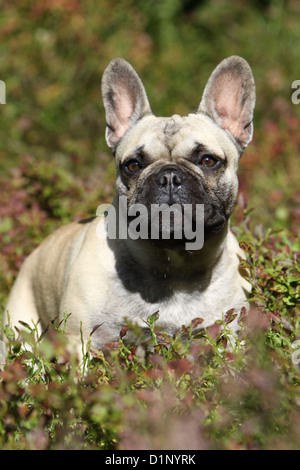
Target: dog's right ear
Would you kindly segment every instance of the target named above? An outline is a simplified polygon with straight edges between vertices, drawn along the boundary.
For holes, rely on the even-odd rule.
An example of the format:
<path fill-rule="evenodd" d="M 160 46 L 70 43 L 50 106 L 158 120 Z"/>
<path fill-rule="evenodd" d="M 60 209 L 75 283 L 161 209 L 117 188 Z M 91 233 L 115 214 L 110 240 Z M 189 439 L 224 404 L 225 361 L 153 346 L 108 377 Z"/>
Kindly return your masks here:
<path fill-rule="evenodd" d="M 105 110 L 107 126 L 106 133 L 106 139 L 108 146 L 115 150 L 118 144 L 128 129 L 135 125 L 137 121 L 146 115 L 152 113 L 146 93 L 145 89 L 140 78 L 132 66 L 125 60 L 121 58 L 116 58 L 110 62 L 103 74 L 102 83 L 102 97 Z"/>

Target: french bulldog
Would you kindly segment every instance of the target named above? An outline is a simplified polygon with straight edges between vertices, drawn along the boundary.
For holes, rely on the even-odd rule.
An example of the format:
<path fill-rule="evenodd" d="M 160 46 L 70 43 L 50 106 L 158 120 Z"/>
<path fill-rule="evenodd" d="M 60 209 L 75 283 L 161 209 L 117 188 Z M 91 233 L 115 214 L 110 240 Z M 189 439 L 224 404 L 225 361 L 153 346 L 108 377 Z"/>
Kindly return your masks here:
<path fill-rule="evenodd" d="M 132 66 L 122 58 L 113 59 L 104 72 L 102 82 L 102 94 L 107 123 L 106 140 L 115 158 L 117 172 L 116 193 L 112 206 L 115 210 L 116 230 L 108 230 L 108 213 L 96 216 L 93 220 L 74 223 L 62 227 L 49 236 L 25 261 L 11 291 L 6 308 L 12 324 L 20 328 L 20 321 L 37 324 L 41 332 L 54 317 L 71 313 L 66 323 L 66 332 L 75 342 L 80 343 L 80 326 L 85 339 L 91 335 L 92 345 L 97 348 L 117 339 L 126 319 L 145 328 L 148 316 L 159 311 L 157 325 L 171 335 L 183 325 L 189 325 L 194 318 L 202 318 L 201 328 L 205 328 L 222 318 L 226 311 L 233 308 L 238 313 L 247 303 L 248 284 L 239 272 L 239 260 L 244 256 L 230 228 L 230 217 L 237 201 L 238 185 L 237 171 L 240 157 L 252 138 L 255 100 L 255 84 L 251 68 L 245 60 L 238 56 L 232 56 L 222 61 L 214 70 L 207 83 L 197 112 L 185 116 L 157 117 L 152 113 L 142 81 Z M 130 236 L 123 231 L 136 219 L 131 214 L 132 207 L 144 207 L 150 214 L 152 206 L 175 207 L 167 225 L 159 218 L 151 225 L 151 216 L 146 217 L 147 230 L 144 236 Z M 184 218 L 183 209 L 190 206 L 190 229 L 194 230 L 199 220 L 195 208 L 201 207 L 203 240 L 198 245 L 185 235 L 183 228 L 175 229 Z M 127 220 L 120 216 L 120 200 L 128 214 Z M 156 236 L 151 237 L 152 227 L 156 227 Z"/>

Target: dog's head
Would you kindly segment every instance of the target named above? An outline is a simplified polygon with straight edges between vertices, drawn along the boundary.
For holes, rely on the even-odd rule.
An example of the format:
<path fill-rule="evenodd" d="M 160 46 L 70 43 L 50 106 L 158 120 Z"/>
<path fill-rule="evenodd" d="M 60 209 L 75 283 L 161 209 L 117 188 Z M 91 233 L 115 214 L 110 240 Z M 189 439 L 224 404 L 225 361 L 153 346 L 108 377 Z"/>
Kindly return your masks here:
<path fill-rule="evenodd" d="M 239 159 L 243 151 L 252 139 L 253 127 L 252 121 L 255 102 L 255 85 L 250 66 L 242 57 L 231 56 L 220 63 L 213 72 L 207 83 L 197 112 L 187 116 L 157 117 L 152 113 L 144 87 L 138 75 L 131 65 L 123 59 L 114 59 L 105 70 L 102 81 L 102 93 L 107 123 L 106 140 L 115 155 L 118 174 L 117 181 L 117 194 L 127 197 L 129 206 L 138 203 L 148 207 L 155 204 L 180 205 L 189 204 L 194 207 L 198 204 L 204 204 L 204 223 L 206 235 L 220 231 L 228 220 L 235 206 L 238 188 L 237 171 Z"/>

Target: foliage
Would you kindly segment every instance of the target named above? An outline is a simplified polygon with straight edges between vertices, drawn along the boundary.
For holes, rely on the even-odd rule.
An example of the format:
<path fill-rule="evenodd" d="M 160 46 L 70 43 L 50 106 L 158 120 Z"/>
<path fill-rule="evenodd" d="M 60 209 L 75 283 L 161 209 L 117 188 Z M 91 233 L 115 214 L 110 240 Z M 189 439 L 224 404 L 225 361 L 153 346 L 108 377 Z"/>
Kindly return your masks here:
<path fill-rule="evenodd" d="M 253 314 L 241 314 L 239 335 L 233 340 L 229 330 L 233 315 L 228 311 L 222 321 L 199 333 L 200 318 L 182 327 L 173 338 L 156 329 L 157 312 L 147 320 L 152 339 L 146 340 L 135 325 L 125 324 L 118 342 L 100 350 L 90 350 L 88 343 L 83 345 L 83 364 L 68 349 L 64 332 L 65 323 L 54 320 L 39 339 L 34 325 L 24 325 L 27 350 L 7 324 L 1 326 L 9 340 L 9 355 L 0 373 L 0 449 L 300 449 L 299 402 L 299 265 L 299 147 L 299 108 L 291 103 L 291 82 L 299 77 L 299 4 L 295 1 L 236 2 L 233 6 L 222 0 L 111 1 L 46 0 L 42 3 L 26 0 L 14 3 L 2 0 L 0 23 L 1 80 L 5 81 L 7 93 L 6 104 L 1 106 L 0 173 L 0 302 L 3 307 L 10 288 L 23 260 L 42 239 L 62 223 L 95 215 L 98 204 L 112 200 L 115 172 L 113 159 L 107 152 L 104 140 L 104 117 L 100 102 L 100 76 L 110 59 L 121 55 L 131 61 L 143 78 L 154 111 L 164 115 L 189 112 L 196 109 L 207 78 L 217 62 L 229 54 L 240 54 L 249 61 L 254 70 L 258 92 L 254 140 L 241 158 L 239 171 L 240 191 L 232 227 L 247 255 L 240 267 L 252 285 Z M 132 343 L 126 341 L 131 330 L 140 338 Z"/>

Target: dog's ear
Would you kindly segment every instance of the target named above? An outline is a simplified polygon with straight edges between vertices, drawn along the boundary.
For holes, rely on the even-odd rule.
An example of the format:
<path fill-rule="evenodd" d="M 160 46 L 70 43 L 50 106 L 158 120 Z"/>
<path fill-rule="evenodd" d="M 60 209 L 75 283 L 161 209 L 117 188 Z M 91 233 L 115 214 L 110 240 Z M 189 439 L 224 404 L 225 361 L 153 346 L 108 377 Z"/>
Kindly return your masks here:
<path fill-rule="evenodd" d="M 250 67 L 246 60 L 238 56 L 231 56 L 221 62 L 212 73 L 205 88 L 198 112 L 202 112 L 208 115 L 223 129 L 231 134 L 240 146 L 242 150 L 249 144 L 252 139 L 253 131 L 253 112 L 255 104 L 255 84 L 253 75 Z"/>
<path fill-rule="evenodd" d="M 133 126 L 137 121 L 146 115 L 152 113 L 145 90 L 140 78 L 132 66 L 125 60 L 120 58 L 116 58 L 110 62 L 103 74 L 102 83 L 102 97 L 105 110 L 107 126 L 106 133 L 106 140 L 109 147 L 115 149 L 121 139 L 127 130 Z"/>

